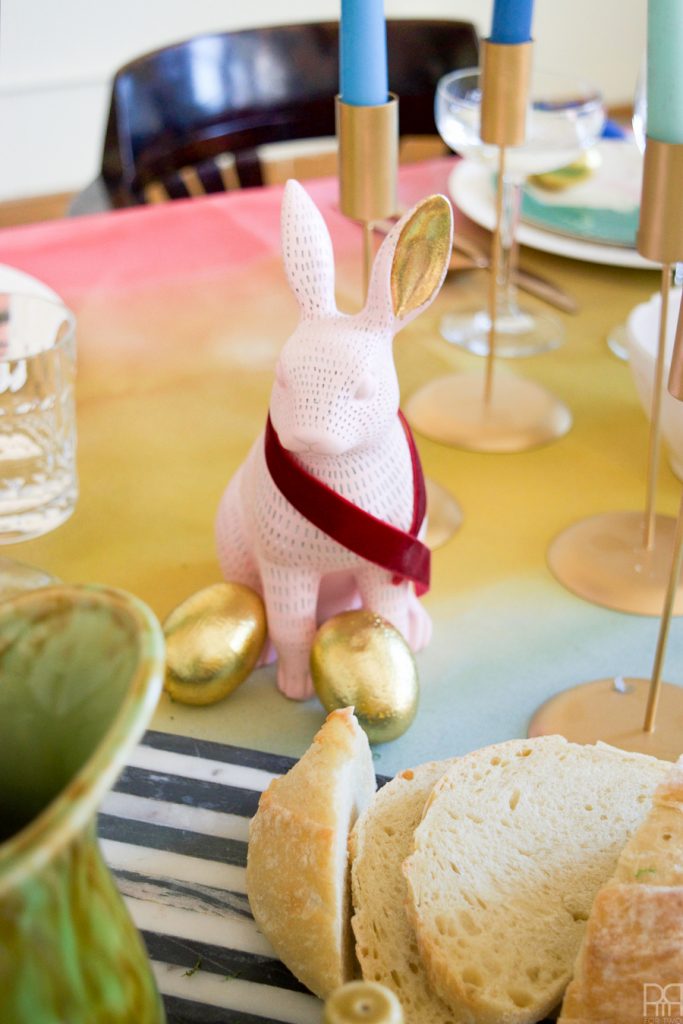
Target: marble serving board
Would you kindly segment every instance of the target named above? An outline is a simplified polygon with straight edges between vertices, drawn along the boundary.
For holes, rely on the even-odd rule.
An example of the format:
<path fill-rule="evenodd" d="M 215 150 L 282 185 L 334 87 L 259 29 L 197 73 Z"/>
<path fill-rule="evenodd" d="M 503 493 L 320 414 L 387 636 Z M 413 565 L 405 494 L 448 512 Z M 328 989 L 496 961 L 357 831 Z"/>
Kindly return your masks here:
<path fill-rule="evenodd" d="M 323 1006 L 285 969 L 253 922 L 244 886 L 249 818 L 255 813 L 260 795 L 272 779 L 295 763 L 289 758 L 158 732 L 148 732 L 102 806 L 97 825 L 102 850 L 146 945 L 166 1009 L 168 1024 L 254 1024 L 265 1021 L 319 1024 Z"/>

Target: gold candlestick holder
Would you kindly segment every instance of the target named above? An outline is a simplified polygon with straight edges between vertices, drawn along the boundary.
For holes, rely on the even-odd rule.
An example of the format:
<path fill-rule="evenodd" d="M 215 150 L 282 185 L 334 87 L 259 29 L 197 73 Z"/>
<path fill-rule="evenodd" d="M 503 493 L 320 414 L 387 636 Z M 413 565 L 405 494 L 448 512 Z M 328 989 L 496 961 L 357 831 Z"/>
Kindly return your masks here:
<path fill-rule="evenodd" d="M 525 141 L 527 110 L 533 43 L 499 44 L 484 40 L 482 44 L 481 105 L 480 138 L 483 143 L 498 146 L 498 170 L 488 298 L 490 328 L 488 350 L 483 381 L 478 373 L 456 374 L 433 380 L 411 397 L 406 406 L 407 417 L 419 432 L 437 441 L 475 451 L 500 452 L 524 451 L 558 439 L 569 430 L 572 420 L 568 409 L 538 384 L 512 374 L 496 375 L 494 388 L 494 369 L 496 362 L 497 283 L 501 264 L 501 225 L 507 148 L 521 145 Z"/>
<path fill-rule="evenodd" d="M 661 442 L 661 402 L 664 376 L 667 316 L 672 263 L 683 260 L 683 144 L 671 144 L 648 138 L 645 154 L 640 219 L 637 246 L 642 256 L 662 264 L 660 324 L 652 396 L 644 511 L 616 511 L 590 517 L 573 524 L 554 539 L 548 551 L 548 563 L 555 577 L 568 589 L 582 598 L 614 610 L 657 616 L 662 612 L 675 540 L 675 519 L 656 513 L 655 504 Z M 683 588 L 679 584 L 674 595 L 673 614 L 683 615 Z"/>
<path fill-rule="evenodd" d="M 663 682 L 662 678 L 667 642 L 683 564 L 683 491 L 673 537 L 666 592 L 664 599 L 651 677 L 647 679 L 615 677 L 577 686 L 555 696 L 536 712 L 529 726 L 529 736 L 558 733 L 575 742 L 592 743 L 601 740 L 623 749 L 644 753 L 674 761 L 683 753 L 683 687 Z M 683 401 L 683 303 L 679 316 L 668 390 L 678 401 Z"/>
<path fill-rule="evenodd" d="M 399 106 L 398 97 L 390 92 L 388 101 L 382 105 L 361 106 L 345 103 L 338 95 L 336 99 L 336 127 L 339 151 L 338 164 L 340 208 L 344 215 L 363 224 L 364 279 L 364 293 L 367 294 L 373 257 L 373 222 L 395 216 L 398 210 L 398 126 Z"/>
<path fill-rule="evenodd" d="M 667 521 L 667 560 L 661 552 L 661 517 L 655 515 L 654 506 L 659 447 L 659 423 L 664 364 L 669 276 L 666 270 L 683 255 L 683 205 L 680 195 L 680 176 L 683 171 L 683 148 L 649 139 L 647 143 L 638 245 L 641 254 L 662 262 L 662 306 L 651 418 L 646 509 L 636 520 L 631 513 L 614 513 L 609 517 L 596 517 L 583 523 L 583 531 L 574 530 L 573 539 L 596 540 L 589 534 L 598 519 L 606 535 L 612 525 L 612 551 L 615 537 L 621 542 L 621 565 L 616 557 L 613 564 L 622 572 L 610 581 L 617 595 L 619 582 L 628 581 L 634 555 L 642 560 L 658 547 L 663 576 L 657 612 L 661 617 L 651 679 L 617 677 L 588 683 L 561 693 L 542 706 L 531 720 L 529 736 L 557 733 L 577 742 L 605 741 L 624 749 L 650 754 L 676 761 L 683 751 L 683 687 L 661 682 L 671 619 L 677 608 L 682 611 L 680 578 L 683 561 L 683 494 L 677 519 Z M 683 303 L 679 314 L 668 388 L 673 397 L 683 402 Z M 623 523 L 626 516 L 631 529 L 638 529 L 637 547 L 630 550 L 624 545 Z M 584 562 L 590 559 L 590 551 L 583 551 Z"/>
<path fill-rule="evenodd" d="M 363 297 L 367 296 L 374 254 L 374 223 L 395 216 L 399 209 L 398 191 L 399 101 L 395 94 L 390 93 L 387 103 L 373 106 L 360 106 L 345 103 L 340 96 L 336 96 L 336 126 L 338 149 L 339 203 L 342 214 L 363 225 Z M 446 489 L 427 478 L 425 482 L 427 492 L 428 526 L 425 541 L 432 550 L 446 543 L 462 524 L 462 512 L 458 503 Z"/>

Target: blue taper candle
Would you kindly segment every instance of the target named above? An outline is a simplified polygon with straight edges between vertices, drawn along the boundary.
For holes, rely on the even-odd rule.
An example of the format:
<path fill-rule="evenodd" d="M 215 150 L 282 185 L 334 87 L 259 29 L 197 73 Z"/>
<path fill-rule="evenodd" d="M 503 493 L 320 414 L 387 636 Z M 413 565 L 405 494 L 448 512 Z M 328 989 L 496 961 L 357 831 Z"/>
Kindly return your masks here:
<path fill-rule="evenodd" d="M 647 50 L 647 136 L 659 141 L 677 144 L 683 143 L 683 2 L 679 0 L 648 0 Z"/>
<path fill-rule="evenodd" d="M 494 0 L 494 4 L 490 42 L 498 44 L 516 44 L 529 42 L 531 38 L 531 28 L 533 9 L 533 0 Z"/>
<path fill-rule="evenodd" d="M 386 27 L 383 0 L 342 0 L 340 28 L 340 94 L 343 102 L 351 105 L 372 106 L 386 103 L 388 99 L 388 85 Z"/>

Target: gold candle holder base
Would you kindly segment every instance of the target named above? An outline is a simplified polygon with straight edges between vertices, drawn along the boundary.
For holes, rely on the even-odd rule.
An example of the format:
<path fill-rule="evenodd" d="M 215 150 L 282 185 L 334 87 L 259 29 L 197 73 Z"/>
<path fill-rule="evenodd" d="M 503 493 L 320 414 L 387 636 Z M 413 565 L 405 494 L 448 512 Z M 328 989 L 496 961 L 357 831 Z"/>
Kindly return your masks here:
<path fill-rule="evenodd" d="M 618 511 L 594 516 L 581 520 L 567 528 L 552 541 L 547 554 L 548 565 L 556 579 L 574 594 L 592 603 L 618 611 L 642 615 L 661 616 L 670 577 L 676 522 L 671 516 L 656 515 L 653 546 L 647 550 L 643 542 L 646 520 L 643 512 Z M 683 615 L 683 588 L 679 582 L 673 606 L 673 615 Z"/>
<path fill-rule="evenodd" d="M 650 684 L 650 679 L 616 677 L 583 684 L 558 694 L 540 707 L 531 720 L 528 731 L 530 737 L 553 734 L 558 734 L 573 742 L 591 744 L 601 740 L 624 750 L 640 752 L 675 762 L 683 751 L 683 688 L 669 683 L 662 683 L 658 719 L 653 732 L 644 731 L 643 723 Z"/>
<path fill-rule="evenodd" d="M 425 539 L 426 545 L 432 550 L 439 548 L 449 541 L 460 528 L 463 520 L 463 514 L 459 504 L 447 490 L 430 478 L 426 478 L 425 483 L 427 498 L 427 529 Z"/>
<path fill-rule="evenodd" d="M 487 400 L 484 396 L 483 378 L 481 373 L 474 372 L 451 375 L 435 379 L 411 396 L 405 405 L 406 416 L 413 427 L 424 436 L 449 445 L 474 451 L 506 453 L 528 450 L 559 439 L 571 428 L 572 417 L 566 406 L 535 382 L 505 374 L 498 374 L 494 390 Z"/>

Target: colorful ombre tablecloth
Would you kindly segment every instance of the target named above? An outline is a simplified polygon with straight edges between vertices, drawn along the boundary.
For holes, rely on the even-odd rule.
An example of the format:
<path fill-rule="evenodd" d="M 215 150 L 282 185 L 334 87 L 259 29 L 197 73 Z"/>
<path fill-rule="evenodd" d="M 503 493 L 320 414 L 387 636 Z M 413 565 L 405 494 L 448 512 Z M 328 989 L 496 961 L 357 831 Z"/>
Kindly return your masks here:
<path fill-rule="evenodd" d="M 145 599 L 161 618 L 188 595 L 219 578 L 214 552 L 213 521 L 220 494 L 264 423 L 275 358 L 298 316 L 278 258 L 280 186 L 0 231 L 0 261 L 36 275 L 59 292 L 78 315 L 78 417 L 81 496 L 74 517 L 56 532 L 17 548 L 15 554 L 69 581 L 96 581 L 125 588 Z M 422 690 L 420 711 L 412 728 L 393 744 L 375 749 L 378 770 L 388 774 L 402 767 L 524 733 L 531 713 L 549 696 L 578 682 L 619 674 L 650 675 L 658 622 L 594 607 L 566 592 L 546 568 L 545 553 L 552 536 L 577 518 L 612 509 L 644 507 L 647 430 L 627 366 L 609 353 L 605 334 L 659 286 L 657 273 L 592 265 L 525 250 L 524 261 L 572 290 L 582 305 L 580 316 L 564 317 L 568 342 L 554 353 L 501 365 L 501 371 L 525 374 L 546 385 L 572 408 L 575 426 L 563 440 L 525 454 L 487 455 L 455 450 L 417 437 L 427 475 L 457 497 L 465 518 L 461 530 L 433 555 L 433 586 L 425 601 L 435 624 L 434 642 L 418 659 Z M 305 749 L 324 715 L 318 702 L 291 703 L 275 691 L 273 668 L 260 669 L 229 701 L 205 709 L 184 707 L 163 698 L 154 724 L 157 729 L 296 757 Z M 404 396 L 434 376 L 482 364 L 441 341 L 437 326 L 444 311 L 486 290 L 485 274 L 451 275 L 435 304 L 397 337 L 394 350 Z M 355 309 L 361 289 L 361 231 L 339 214 L 334 180 L 306 183 L 329 223 L 337 257 L 339 307 Z M 446 187 L 452 160 L 444 159 L 401 169 L 401 198 L 405 203 Z M 673 621 L 665 678 L 683 684 L 683 628 Z M 663 459 L 658 504 L 663 511 L 676 511 L 680 486 Z"/>
<path fill-rule="evenodd" d="M 96 581 L 128 589 L 146 600 L 161 618 L 186 596 L 218 579 L 212 523 L 221 492 L 264 422 L 275 357 L 298 317 L 278 259 L 280 188 L 269 188 L 0 232 L 0 262 L 31 273 L 57 290 L 78 313 L 78 418 L 81 495 L 74 518 L 54 533 L 16 548 L 16 555 L 69 581 Z M 419 716 L 404 737 L 374 751 L 378 774 L 392 775 L 398 769 L 524 733 L 530 715 L 549 696 L 578 682 L 617 674 L 650 675 L 658 622 L 591 606 L 562 589 L 546 569 L 545 552 L 552 536 L 577 518 L 612 509 L 643 508 L 647 431 L 627 366 L 608 353 L 605 334 L 657 288 L 656 273 L 585 264 L 525 251 L 524 261 L 559 281 L 581 301 L 581 315 L 566 319 L 567 344 L 554 353 L 500 367 L 541 381 L 570 406 L 576 423 L 565 439 L 541 449 L 514 455 L 481 455 L 447 448 L 417 437 L 426 474 L 457 497 L 465 517 L 461 530 L 433 555 L 433 588 L 425 600 L 435 623 L 434 641 L 418 659 L 422 690 Z M 153 726 L 103 807 L 98 826 L 104 851 L 147 945 L 172 1024 L 277 1020 L 306 1024 L 319 1019 L 320 1005 L 278 964 L 250 917 L 243 884 L 247 826 L 263 786 L 306 748 L 324 716 L 318 701 L 294 704 L 275 691 L 273 668 L 260 669 L 231 699 L 210 708 L 188 708 L 162 698 Z M 434 306 L 396 338 L 395 353 L 404 396 L 434 376 L 482 364 L 440 341 L 438 319 L 451 307 L 485 293 L 485 277 L 451 276 Z M 330 226 L 337 256 L 339 307 L 355 309 L 361 286 L 361 232 L 337 213 L 335 181 L 308 183 Z M 446 188 L 450 159 L 402 169 L 401 188 L 404 203 Z M 665 678 L 683 684 L 683 623 L 672 624 Z M 680 486 L 663 460 L 658 501 L 661 511 L 676 510 Z"/>

